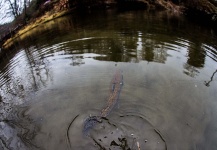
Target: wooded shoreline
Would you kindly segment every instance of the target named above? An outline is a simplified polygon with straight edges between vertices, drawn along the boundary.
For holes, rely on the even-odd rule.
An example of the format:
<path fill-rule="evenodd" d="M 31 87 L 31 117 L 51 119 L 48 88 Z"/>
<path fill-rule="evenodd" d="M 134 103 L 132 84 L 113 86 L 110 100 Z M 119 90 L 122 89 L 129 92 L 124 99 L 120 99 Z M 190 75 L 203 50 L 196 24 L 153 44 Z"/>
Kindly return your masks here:
<path fill-rule="evenodd" d="M 14 20 L 13 26 L 8 25 L 0 26 L 1 31 L 0 36 L 0 48 L 2 49 L 6 48 L 7 43 L 11 42 L 13 38 L 19 37 L 20 35 L 24 34 L 37 26 L 46 22 L 62 16 L 77 11 L 84 13 L 88 11 L 97 10 L 104 10 L 116 8 L 120 10 L 136 10 L 140 9 L 145 10 L 166 10 L 172 13 L 180 14 L 188 16 L 191 20 L 191 18 L 200 22 L 204 22 L 215 29 L 217 29 L 217 1 L 201 0 L 99 0 L 79 0 L 81 1 L 75 0 L 41 0 L 40 4 L 38 4 L 38 10 L 33 13 L 27 15 L 26 12 Z M 29 16 L 28 21 L 26 16 Z"/>

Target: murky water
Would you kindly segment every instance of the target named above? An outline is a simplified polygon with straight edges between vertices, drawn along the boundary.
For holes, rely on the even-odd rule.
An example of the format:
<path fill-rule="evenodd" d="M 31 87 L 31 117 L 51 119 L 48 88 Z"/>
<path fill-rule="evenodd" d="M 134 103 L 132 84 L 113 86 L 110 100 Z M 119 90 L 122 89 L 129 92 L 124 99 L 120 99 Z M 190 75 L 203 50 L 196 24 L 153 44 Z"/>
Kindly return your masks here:
<path fill-rule="evenodd" d="M 68 16 L 60 18 L 35 28 L 25 36 L 19 38 L 11 50 L 1 56 L 0 69 L 0 120 L 0 147 L 6 149 L 50 149 L 54 150 L 65 149 L 117 149 L 148 150 L 212 150 L 217 149 L 217 100 L 217 74 L 217 38 L 211 29 L 191 23 L 182 17 L 168 14 L 164 12 L 153 13 L 141 12 L 111 12 L 95 13 L 78 17 Z M 85 120 L 90 116 L 98 115 L 107 104 L 111 88 L 111 80 L 117 70 L 122 70 L 124 84 L 115 108 L 104 118 L 91 129 L 87 137 L 82 133 Z"/>

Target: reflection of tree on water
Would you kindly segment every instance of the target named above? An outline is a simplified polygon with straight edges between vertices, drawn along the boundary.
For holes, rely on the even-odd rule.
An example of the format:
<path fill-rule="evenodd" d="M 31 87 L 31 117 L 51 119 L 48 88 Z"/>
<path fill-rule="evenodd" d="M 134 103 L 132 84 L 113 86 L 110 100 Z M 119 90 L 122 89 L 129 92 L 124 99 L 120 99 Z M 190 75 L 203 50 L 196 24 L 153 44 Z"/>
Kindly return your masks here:
<path fill-rule="evenodd" d="M 150 34 L 145 34 L 141 31 L 138 31 L 138 33 L 134 33 L 136 34 L 132 36 L 133 33 L 129 34 L 123 34 L 124 36 L 119 37 L 120 42 L 122 46 L 123 51 L 122 49 L 121 51 L 125 57 L 120 57 L 123 59 L 119 60 L 120 61 L 135 62 L 137 63 L 141 61 L 141 60 L 145 60 L 151 62 L 165 63 L 167 56 L 168 56 L 167 51 L 164 47 L 164 44 L 159 43 L 155 36 L 149 35 Z"/>
<path fill-rule="evenodd" d="M 142 53 L 143 55 L 141 56 L 143 60 L 149 61 L 150 62 L 152 61 L 160 63 L 165 63 L 166 60 L 168 55 L 167 52 L 166 48 L 164 48 L 164 44 L 161 44 L 156 41 L 158 40 L 153 37 L 148 37 L 150 38 L 144 38 L 143 44 L 144 50 L 143 48 Z"/>
<path fill-rule="evenodd" d="M 15 149 L 29 149 L 24 147 L 26 146 L 30 147 L 35 147 L 31 142 L 35 135 L 37 131 L 35 124 L 32 124 L 32 120 L 28 116 L 24 116 L 25 113 L 22 111 L 16 111 L 13 105 L 22 104 L 26 99 L 30 98 L 32 92 L 39 90 L 43 86 L 45 87 L 50 80 L 52 80 L 52 77 L 50 73 L 49 62 L 45 57 L 44 59 L 44 55 L 37 47 L 31 48 L 28 47 L 18 53 L 14 56 L 13 56 L 3 60 L 6 61 L 5 66 L 0 66 L 2 68 L 0 74 L 0 119 L 0 150 L 3 142 L 5 147 L 9 149 L 12 147 L 15 147 Z M 8 116 L 10 113 L 16 115 L 11 120 L 9 115 Z M 13 143 L 21 143 L 18 145 L 13 145 Z M 13 113 L 10 111 L 14 111 Z"/>
<path fill-rule="evenodd" d="M 84 59 L 83 56 L 73 56 L 72 59 L 72 63 L 70 63 L 70 65 L 75 66 L 79 66 L 86 63 L 82 60 Z"/>
<path fill-rule="evenodd" d="M 184 63 L 184 68 L 187 70 L 184 70 L 184 74 L 185 74 L 191 77 L 195 77 L 196 75 L 200 73 L 197 68 L 186 63 L 185 65 Z"/>
<path fill-rule="evenodd" d="M 184 64 L 184 69 L 187 69 L 183 72 L 187 75 L 193 77 L 195 77 L 199 72 L 197 68 L 201 68 L 204 67 L 206 54 L 205 48 L 204 50 L 201 46 L 201 44 L 197 43 L 196 44 L 192 43 L 189 42 L 188 52 L 187 56 L 188 54 L 188 59 L 186 64 Z"/>
<path fill-rule="evenodd" d="M 202 45 L 198 43 L 192 44 L 194 43 L 190 43 L 190 45 L 188 49 L 189 50 L 188 55 L 189 59 L 188 57 L 187 63 L 192 66 L 197 67 L 203 67 L 205 62 L 206 52 L 201 46 Z"/>
<path fill-rule="evenodd" d="M 16 77 L 11 70 L 11 67 L 14 67 L 12 66 L 8 66 L 5 71 L 1 73 L 0 77 L 1 81 L 0 94 L 2 98 L 2 101 L 1 100 L 0 103 L 2 102 L 4 104 L 3 106 L 4 111 L 6 112 L 8 111 L 7 106 L 12 107 L 10 106 L 14 104 L 18 104 L 22 103 L 23 100 L 22 100 L 25 96 L 25 92 L 22 80 L 22 78 L 18 76 Z M 4 112 L 3 112 L 0 114 L 4 116 Z M 1 110 L 2 112 L 2 109 Z"/>
<path fill-rule="evenodd" d="M 40 54 L 35 57 L 33 57 L 33 53 L 38 53 L 34 51 L 31 52 L 28 47 L 26 50 L 21 51 L 14 56 L 10 56 L 2 60 L 6 62 L 2 64 L 3 69 L 1 69 L 0 77 L 1 83 L 0 90 L 0 94 L 2 98 L 2 101 L 11 105 L 22 104 L 28 94 L 28 93 L 39 89 L 41 83 L 45 87 L 46 83 L 51 77 L 49 74 L 48 61 L 45 59 L 40 59 L 41 55 Z M 36 63 L 39 62 L 41 63 Z"/>
<path fill-rule="evenodd" d="M 214 75 L 217 73 L 217 69 L 212 75 L 209 81 L 208 82 L 204 81 L 204 83 L 208 88 L 210 85 L 210 84 L 213 80 Z"/>
<path fill-rule="evenodd" d="M 27 47 L 25 51 L 21 51 L 17 57 L 24 57 L 21 59 L 16 58 L 11 58 L 3 59 L 8 62 L 7 63 L 6 67 L 2 66 L 5 69 L 0 69 L 4 72 L 1 72 L 1 81 L 0 94 L 2 98 L 2 101 L 9 103 L 18 104 L 22 103 L 22 102 L 26 95 L 28 91 L 33 91 L 38 90 L 38 89 L 41 85 L 46 86 L 46 83 L 51 77 L 48 66 L 48 60 L 39 58 L 42 56 L 40 56 L 34 57 L 32 52 L 31 52 Z M 24 58 L 25 54 L 27 59 Z"/>
<path fill-rule="evenodd" d="M 44 58 L 42 53 L 40 52 L 39 47 L 38 49 L 36 45 L 36 48 L 32 49 L 32 52 L 31 49 L 27 48 L 25 50 L 26 57 L 29 65 L 30 73 L 31 73 L 30 78 L 32 78 L 32 88 L 33 86 L 34 90 L 38 90 L 38 89 L 41 85 L 46 86 L 46 82 L 49 82 L 47 81 L 52 80 L 52 77 L 50 73 L 49 66 L 49 61 L 45 58 Z M 34 50 L 35 49 L 37 50 Z"/>
<path fill-rule="evenodd" d="M 43 55 L 39 50 L 35 48 L 30 48 L 28 47 L 24 49 L 26 50 L 21 51 L 14 56 L 10 55 L 2 60 L 4 61 L 3 66 L 0 66 L 2 69 L 1 68 L 0 79 L 0 95 L 1 95 L 4 102 L 16 104 L 21 104 L 29 92 L 36 91 L 42 86 L 46 86 L 47 81 L 52 80 L 52 79 L 49 68 L 49 63 L 47 59 L 43 57 Z"/>

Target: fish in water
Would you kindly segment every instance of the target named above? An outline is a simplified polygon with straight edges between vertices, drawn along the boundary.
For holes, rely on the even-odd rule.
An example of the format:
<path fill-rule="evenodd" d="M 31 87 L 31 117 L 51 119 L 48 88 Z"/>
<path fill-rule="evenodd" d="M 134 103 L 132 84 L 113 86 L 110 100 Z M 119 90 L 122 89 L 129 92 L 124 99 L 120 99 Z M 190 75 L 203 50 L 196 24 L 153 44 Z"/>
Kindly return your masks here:
<path fill-rule="evenodd" d="M 102 110 L 100 115 L 101 117 L 105 117 L 109 115 L 109 114 L 117 103 L 118 101 L 119 96 L 123 85 L 123 77 L 122 72 L 123 71 L 120 70 L 116 71 L 116 72 L 114 76 L 111 84 L 111 88 L 109 96 L 107 102 L 107 106 L 103 109 Z"/>
<path fill-rule="evenodd" d="M 112 110 L 114 108 L 118 101 L 119 97 L 123 84 L 123 75 L 121 70 L 117 70 L 111 82 L 110 93 L 107 100 L 107 104 L 105 108 L 101 110 L 100 114 L 96 116 L 91 116 L 87 118 L 84 122 L 83 132 L 86 136 L 87 135 L 89 130 L 92 128 L 98 123 L 102 122 L 101 118 L 106 117 L 107 117 Z"/>

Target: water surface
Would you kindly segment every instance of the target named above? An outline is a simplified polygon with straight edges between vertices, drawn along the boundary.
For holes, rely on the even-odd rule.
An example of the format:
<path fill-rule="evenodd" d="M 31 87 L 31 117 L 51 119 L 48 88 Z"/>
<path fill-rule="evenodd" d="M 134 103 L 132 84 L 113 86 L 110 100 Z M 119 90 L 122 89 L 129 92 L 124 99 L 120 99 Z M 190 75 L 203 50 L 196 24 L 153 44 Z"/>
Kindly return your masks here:
<path fill-rule="evenodd" d="M 138 143 L 141 149 L 154 150 L 204 150 L 217 149 L 217 103 L 216 98 L 217 80 L 216 73 L 217 67 L 216 63 L 217 59 L 217 38 L 212 29 L 192 23 L 182 16 L 170 15 L 165 12 L 148 13 L 143 11 L 125 12 L 107 11 L 109 12 L 92 13 L 88 15 L 74 16 L 67 16 L 51 21 L 36 28 L 17 39 L 13 47 L 6 54 L 1 55 L 0 70 L 0 138 L 0 145 L 6 149 L 94 149 L 138 149 Z M 106 106 L 111 86 L 112 78 L 117 70 L 122 70 L 124 84 L 121 91 L 117 106 L 90 131 L 90 137 L 82 134 L 84 120 L 90 116 L 97 115 Z"/>

